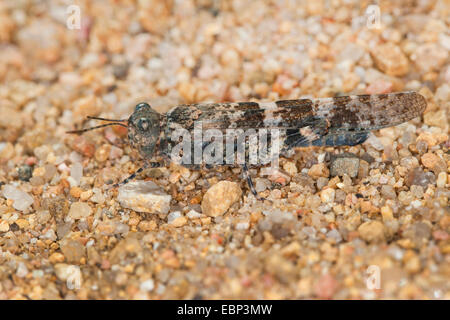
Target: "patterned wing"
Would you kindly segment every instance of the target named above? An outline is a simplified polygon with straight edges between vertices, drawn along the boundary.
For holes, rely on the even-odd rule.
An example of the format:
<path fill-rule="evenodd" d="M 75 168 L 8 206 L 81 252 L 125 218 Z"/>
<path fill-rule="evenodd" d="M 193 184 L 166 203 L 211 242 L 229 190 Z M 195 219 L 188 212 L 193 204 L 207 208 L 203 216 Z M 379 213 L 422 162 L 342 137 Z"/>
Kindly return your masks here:
<path fill-rule="evenodd" d="M 194 129 L 194 123 L 201 121 L 203 130 L 212 128 L 221 130 L 232 129 L 279 129 L 286 147 L 321 146 L 355 145 L 363 142 L 367 137 L 369 131 L 385 127 L 394 126 L 420 116 L 426 107 L 426 102 L 423 96 L 414 92 L 373 95 L 344 96 L 332 98 L 315 99 L 285 100 L 274 102 L 264 102 L 260 103 L 252 102 L 181 105 L 174 108 L 166 114 L 166 122 L 168 129 L 183 128 L 189 130 Z"/>
<path fill-rule="evenodd" d="M 286 131 L 285 147 L 288 149 L 292 147 L 319 146 L 331 146 L 356 145 L 364 142 L 368 137 L 370 131 L 386 127 L 394 126 L 410 120 L 421 115 L 426 107 L 426 100 L 420 94 L 413 92 L 400 93 L 373 95 L 345 96 L 333 98 L 318 99 L 313 102 L 314 118 L 318 123 L 327 122 L 322 126 L 308 126 L 309 130 L 302 128 L 298 130 L 290 129 Z"/>

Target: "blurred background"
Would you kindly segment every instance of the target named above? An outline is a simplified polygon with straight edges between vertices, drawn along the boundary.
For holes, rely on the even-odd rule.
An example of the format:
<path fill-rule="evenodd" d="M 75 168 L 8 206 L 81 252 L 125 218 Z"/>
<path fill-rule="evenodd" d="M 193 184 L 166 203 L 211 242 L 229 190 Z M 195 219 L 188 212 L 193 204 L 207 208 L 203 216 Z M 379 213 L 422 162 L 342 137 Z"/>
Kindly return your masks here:
<path fill-rule="evenodd" d="M 345 233 L 315 234 L 330 222 L 317 217 L 306 222 L 318 228 L 299 233 L 299 242 L 279 230 L 258 238 L 238 230 L 232 241 L 220 222 L 202 221 L 203 233 L 189 238 L 189 232 L 168 231 L 166 223 L 158 218 L 144 219 L 133 213 L 125 219 L 117 213 L 120 208 L 108 197 L 106 204 L 117 217 L 98 208 L 106 196 L 97 190 L 105 181 L 115 181 L 133 168 L 126 156 L 130 150 L 108 145 L 126 136 L 122 127 L 105 130 L 106 141 L 99 132 L 79 137 L 67 136 L 64 131 L 83 126 L 87 115 L 127 119 L 137 102 L 146 101 L 161 113 L 180 103 L 291 99 L 414 90 L 427 97 L 428 107 L 423 120 L 408 126 L 409 132 L 387 130 L 386 146 L 401 137 L 403 145 L 414 144 L 419 133 L 439 158 L 426 171 L 434 171 L 433 178 L 419 170 L 411 178 L 423 188 L 394 209 L 395 217 L 416 196 L 422 199 L 428 182 L 437 183 L 428 198 L 443 196 L 446 183 L 447 162 L 442 160 L 444 147 L 448 149 L 448 114 L 450 95 L 449 35 L 450 4 L 444 0 L 355 1 L 349 0 L 279 1 L 219 0 L 11 1 L 1 0 L 0 5 L 0 182 L 17 186 L 12 195 L 0 198 L 0 252 L 9 252 L 9 256 L 0 256 L 0 298 L 249 298 L 448 298 L 449 256 L 448 232 L 450 223 L 444 216 L 445 196 L 433 207 L 399 222 L 411 243 L 389 244 L 383 234 L 361 236 L 368 244 L 350 242 L 358 235 L 355 228 Z M 80 205 L 78 209 L 94 216 L 69 225 L 64 218 L 72 202 L 93 195 L 92 212 Z M 382 290 L 367 290 L 364 270 L 374 262 L 387 270 Z M 76 278 L 84 283 L 78 292 L 66 287 L 67 270 L 75 270 Z M 120 240 L 131 229 L 151 234 L 142 240 Z M 389 161 L 399 155 L 383 153 L 374 143 L 371 156 Z M 409 158 L 417 149 L 399 154 L 409 159 L 401 163 L 409 170 L 420 163 Z M 140 257 L 111 271 L 111 265 L 135 257 Z M 11 199 L 19 199 L 24 207 L 13 208 Z M 422 217 L 428 218 L 426 226 L 412 223 Z M 104 163 L 122 165 L 122 174 Z M 434 244 L 424 248 L 418 245 L 422 238 Z M 260 217 L 247 214 L 251 227 Z M 373 214 L 370 207 L 357 225 Z M 313 194 L 322 183 L 312 180 Z M 373 242 L 381 241 L 382 250 Z M 308 240 L 310 245 L 298 244 Z"/>

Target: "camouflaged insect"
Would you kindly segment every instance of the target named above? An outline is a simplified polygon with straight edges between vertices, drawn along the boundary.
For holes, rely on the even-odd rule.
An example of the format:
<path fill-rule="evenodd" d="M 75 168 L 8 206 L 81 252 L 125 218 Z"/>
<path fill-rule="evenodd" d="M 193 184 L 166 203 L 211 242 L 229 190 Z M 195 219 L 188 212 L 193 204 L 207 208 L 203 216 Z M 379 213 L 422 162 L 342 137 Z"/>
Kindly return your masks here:
<path fill-rule="evenodd" d="M 368 137 L 370 131 L 403 123 L 421 115 L 426 107 L 426 99 L 415 91 L 388 94 L 345 96 L 331 98 L 288 100 L 272 102 L 246 102 L 178 105 L 164 114 L 159 114 L 146 103 L 139 103 L 130 117 L 126 120 L 115 120 L 93 117 L 87 118 L 108 121 L 110 123 L 82 130 L 69 131 L 69 133 L 81 133 L 86 131 L 111 125 L 120 125 L 128 128 L 128 137 L 131 145 L 137 149 L 144 161 L 144 166 L 119 184 L 126 183 L 145 168 L 165 165 L 170 158 L 172 150 L 178 141 L 173 141 L 170 136 L 174 130 L 183 129 L 193 133 L 196 122 L 202 122 L 202 130 L 216 129 L 224 132 L 228 129 L 275 129 L 279 130 L 280 155 L 291 155 L 295 147 L 322 146 L 351 146 L 363 143 Z M 247 167 L 247 162 L 242 167 L 251 191 L 256 195 Z M 192 168 L 199 168 L 191 161 L 181 164 Z M 202 148 L 206 148 L 209 142 L 202 142 Z"/>

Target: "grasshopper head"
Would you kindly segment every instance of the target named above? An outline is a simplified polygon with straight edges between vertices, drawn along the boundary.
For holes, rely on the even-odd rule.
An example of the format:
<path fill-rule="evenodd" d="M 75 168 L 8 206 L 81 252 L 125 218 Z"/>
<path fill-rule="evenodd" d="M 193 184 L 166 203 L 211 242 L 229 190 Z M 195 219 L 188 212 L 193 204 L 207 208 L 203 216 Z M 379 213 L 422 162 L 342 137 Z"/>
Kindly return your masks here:
<path fill-rule="evenodd" d="M 128 137 L 133 146 L 137 148 L 139 152 L 144 159 L 149 159 L 153 156 L 160 133 L 160 114 L 155 111 L 146 103 L 138 103 L 136 106 L 134 111 L 128 120 Z"/>

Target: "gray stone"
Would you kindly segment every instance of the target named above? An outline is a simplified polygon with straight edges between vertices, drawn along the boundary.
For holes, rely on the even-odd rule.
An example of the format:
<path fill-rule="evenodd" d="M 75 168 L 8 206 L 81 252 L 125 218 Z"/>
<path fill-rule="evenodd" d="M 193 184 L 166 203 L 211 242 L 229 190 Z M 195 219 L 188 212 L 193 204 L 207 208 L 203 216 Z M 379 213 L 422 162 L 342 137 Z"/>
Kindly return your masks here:
<path fill-rule="evenodd" d="M 18 171 L 19 179 L 23 181 L 29 181 L 32 176 L 32 171 L 31 167 L 27 165 L 22 165 L 24 166 L 19 167 Z"/>
<path fill-rule="evenodd" d="M 333 155 L 331 159 L 330 172 L 332 176 L 340 176 L 347 175 L 353 178 L 357 176 L 358 174 L 360 162 L 359 158 L 355 155 L 350 153 L 345 153 L 340 155 L 334 156 Z"/>
<path fill-rule="evenodd" d="M 430 172 L 424 172 L 422 168 L 420 167 L 416 167 L 408 172 L 405 182 L 408 187 L 415 185 L 421 186 L 425 188 L 427 188 L 428 184 L 434 184 L 436 181 L 436 177 L 434 173 Z"/>

